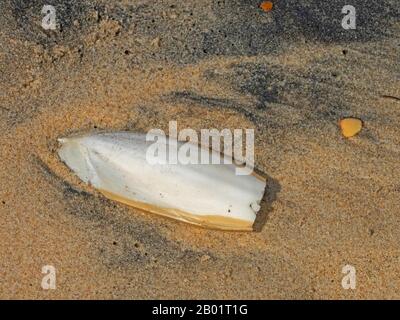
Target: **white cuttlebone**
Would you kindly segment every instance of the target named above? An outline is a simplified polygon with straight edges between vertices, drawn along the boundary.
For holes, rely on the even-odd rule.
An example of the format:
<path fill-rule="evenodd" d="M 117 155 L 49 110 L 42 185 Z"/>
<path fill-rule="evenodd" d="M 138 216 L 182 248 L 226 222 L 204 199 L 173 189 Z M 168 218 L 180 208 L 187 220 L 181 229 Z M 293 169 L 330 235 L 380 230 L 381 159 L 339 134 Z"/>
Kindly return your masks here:
<path fill-rule="evenodd" d="M 150 164 L 146 159 L 146 150 L 154 141 L 146 141 L 146 134 L 124 132 L 98 133 L 58 139 L 62 145 L 58 152 L 60 157 L 80 178 L 102 192 L 107 197 L 146 210 L 190 223 L 207 227 L 226 230 L 251 230 L 265 190 L 266 183 L 265 179 L 257 175 L 235 175 L 236 164 Z M 196 146 L 199 153 L 222 157 L 219 153 Z M 166 144 L 178 144 L 178 149 L 183 143 L 166 138 Z"/>

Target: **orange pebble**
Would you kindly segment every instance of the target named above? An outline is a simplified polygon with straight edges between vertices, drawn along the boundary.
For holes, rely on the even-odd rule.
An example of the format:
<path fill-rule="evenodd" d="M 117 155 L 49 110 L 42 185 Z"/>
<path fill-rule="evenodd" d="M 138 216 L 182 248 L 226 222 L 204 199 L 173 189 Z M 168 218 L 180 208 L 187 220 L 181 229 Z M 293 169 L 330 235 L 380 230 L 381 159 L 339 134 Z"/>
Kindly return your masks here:
<path fill-rule="evenodd" d="M 266 12 L 271 11 L 273 7 L 273 3 L 270 1 L 265 1 L 261 3 L 260 6 L 261 9 Z"/>
<path fill-rule="evenodd" d="M 340 119 L 339 125 L 341 129 L 343 136 L 347 138 L 352 137 L 359 133 L 361 131 L 363 124 L 361 120 L 356 118 L 345 118 L 341 120 Z"/>

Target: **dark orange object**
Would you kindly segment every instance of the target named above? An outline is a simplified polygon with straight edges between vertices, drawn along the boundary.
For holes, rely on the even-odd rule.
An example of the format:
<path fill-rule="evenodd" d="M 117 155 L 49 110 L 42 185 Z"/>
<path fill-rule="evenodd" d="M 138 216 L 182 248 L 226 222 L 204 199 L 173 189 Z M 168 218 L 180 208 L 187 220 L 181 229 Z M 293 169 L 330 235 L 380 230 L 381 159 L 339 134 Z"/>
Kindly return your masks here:
<path fill-rule="evenodd" d="M 260 6 L 261 9 L 266 12 L 271 11 L 273 7 L 273 3 L 270 1 L 265 1 L 261 3 Z"/>

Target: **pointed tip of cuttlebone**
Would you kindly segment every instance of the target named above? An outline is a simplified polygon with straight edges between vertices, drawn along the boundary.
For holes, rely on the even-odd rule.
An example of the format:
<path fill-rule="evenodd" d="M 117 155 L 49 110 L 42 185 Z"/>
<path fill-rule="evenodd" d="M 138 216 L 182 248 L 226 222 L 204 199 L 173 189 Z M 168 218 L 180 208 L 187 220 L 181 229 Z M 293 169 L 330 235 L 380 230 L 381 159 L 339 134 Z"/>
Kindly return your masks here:
<path fill-rule="evenodd" d="M 57 141 L 61 144 L 63 144 L 67 142 L 69 140 L 66 138 L 58 138 Z"/>

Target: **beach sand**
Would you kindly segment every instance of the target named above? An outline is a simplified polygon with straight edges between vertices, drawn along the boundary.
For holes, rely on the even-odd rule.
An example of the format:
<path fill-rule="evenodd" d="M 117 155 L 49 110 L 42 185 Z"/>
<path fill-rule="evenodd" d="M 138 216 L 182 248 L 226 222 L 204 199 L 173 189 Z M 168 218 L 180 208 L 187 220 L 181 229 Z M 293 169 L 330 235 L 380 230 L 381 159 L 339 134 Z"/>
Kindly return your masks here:
<path fill-rule="evenodd" d="M 325 299 L 400 298 L 400 9 L 397 0 L 373 2 L 351 1 L 357 10 L 357 30 L 344 30 L 341 26 L 343 1 L 275 1 L 272 11 L 265 12 L 259 8 L 260 1 L 138 1 L 78 1 L 52 0 L 57 12 L 58 30 L 44 30 L 41 26 L 43 1 L 4 0 L 0 5 L 0 218 L 0 298 L 37 299 L 156 299 L 160 298 L 179 299 Z M 178 128 L 255 129 L 255 166 L 268 176 L 267 189 L 255 232 L 224 232 L 199 228 L 135 209 L 108 199 L 79 180 L 59 159 L 57 138 L 75 133 L 108 130 L 126 130 L 142 132 L 157 128 L 167 131 L 170 120 L 178 121 Z M 349 139 L 342 137 L 338 124 L 339 120 L 349 116 L 361 119 L 364 125 L 359 135 Z M 357 284 L 355 291 L 342 288 L 342 267 L 348 264 L 356 268 Z M 56 290 L 43 290 L 41 284 L 45 264 L 56 267 Z"/>

